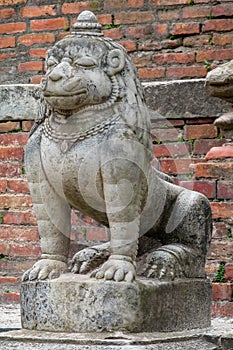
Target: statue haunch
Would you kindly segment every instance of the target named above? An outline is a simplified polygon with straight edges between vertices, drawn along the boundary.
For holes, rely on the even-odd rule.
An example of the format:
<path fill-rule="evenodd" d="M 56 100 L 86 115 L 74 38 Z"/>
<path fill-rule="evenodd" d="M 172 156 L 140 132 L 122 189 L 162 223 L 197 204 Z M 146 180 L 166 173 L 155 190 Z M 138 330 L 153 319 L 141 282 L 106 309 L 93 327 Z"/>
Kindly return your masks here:
<path fill-rule="evenodd" d="M 43 94 L 40 113 L 33 127 L 26 149 L 26 170 L 35 212 L 37 217 L 42 251 L 41 259 L 29 270 L 24 274 L 23 280 L 54 278 L 67 271 L 67 260 L 70 242 L 70 222 L 71 208 L 75 208 L 110 228 L 110 242 L 84 249 L 73 256 L 71 270 L 75 273 L 84 273 L 91 272 L 91 276 L 101 279 L 132 282 L 136 275 L 136 259 L 142 255 L 147 258 L 139 270 L 142 275 L 163 280 L 172 280 L 176 278 L 199 278 L 205 276 L 204 265 L 211 234 L 211 214 L 208 200 L 202 195 L 174 185 L 167 176 L 157 171 L 151 166 L 152 152 L 152 144 L 150 138 L 150 120 L 143 96 L 143 92 L 134 67 L 123 47 L 102 35 L 95 17 L 91 12 L 85 11 L 79 15 L 75 33 L 64 38 L 48 51 L 46 60 L 47 72 L 41 84 Z"/>

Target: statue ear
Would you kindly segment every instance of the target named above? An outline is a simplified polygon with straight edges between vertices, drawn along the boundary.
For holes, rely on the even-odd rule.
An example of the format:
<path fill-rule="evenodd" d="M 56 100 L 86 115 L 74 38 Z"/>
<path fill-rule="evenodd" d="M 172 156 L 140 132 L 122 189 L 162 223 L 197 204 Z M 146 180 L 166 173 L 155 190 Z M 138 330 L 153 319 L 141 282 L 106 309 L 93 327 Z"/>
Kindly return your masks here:
<path fill-rule="evenodd" d="M 125 56 L 123 52 L 119 49 L 113 49 L 108 53 L 107 60 L 107 68 L 106 70 L 107 74 L 111 76 L 123 70 L 125 63 Z"/>

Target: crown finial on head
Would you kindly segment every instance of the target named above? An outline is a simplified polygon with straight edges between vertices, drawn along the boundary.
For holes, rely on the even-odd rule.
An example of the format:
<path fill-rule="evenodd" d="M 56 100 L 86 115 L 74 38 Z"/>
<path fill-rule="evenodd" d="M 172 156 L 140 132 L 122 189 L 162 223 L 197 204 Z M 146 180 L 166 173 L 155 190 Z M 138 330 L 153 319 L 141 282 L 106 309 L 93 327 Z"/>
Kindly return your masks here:
<path fill-rule="evenodd" d="M 73 27 L 75 28 L 77 32 L 85 32 L 86 34 L 88 33 L 96 35 L 102 35 L 101 31 L 101 27 L 102 27 L 100 23 L 98 23 L 97 19 L 93 12 L 87 10 L 80 13 L 77 18 L 77 22 L 75 23 Z"/>

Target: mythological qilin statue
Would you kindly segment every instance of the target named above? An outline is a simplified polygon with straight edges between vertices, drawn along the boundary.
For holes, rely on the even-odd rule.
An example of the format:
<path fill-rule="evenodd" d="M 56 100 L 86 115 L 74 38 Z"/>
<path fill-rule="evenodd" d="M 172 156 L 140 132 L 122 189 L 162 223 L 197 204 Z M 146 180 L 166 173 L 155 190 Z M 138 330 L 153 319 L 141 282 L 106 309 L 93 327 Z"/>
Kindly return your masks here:
<path fill-rule="evenodd" d="M 57 43 L 47 53 L 46 61 L 47 73 L 41 84 L 43 96 L 40 113 L 34 124 L 26 149 L 26 171 L 38 224 L 42 253 L 40 260 L 24 274 L 23 281 L 52 279 L 67 271 L 67 262 L 70 243 L 71 208 L 75 208 L 110 228 L 110 242 L 85 249 L 76 253 L 72 260 L 72 273 L 89 273 L 97 279 L 132 282 L 136 276 L 136 259 L 142 255 L 146 257 L 145 262 L 139 273 L 144 276 L 161 280 L 173 280 L 177 278 L 205 278 L 204 268 L 206 256 L 211 236 L 211 213 L 208 201 L 203 195 L 174 185 L 169 178 L 152 167 L 152 144 L 150 138 L 150 116 L 145 104 L 143 93 L 135 68 L 125 50 L 122 46 L 103 36 L 100 25 L 93 14 L 87 10 L 79 15 L 74 32 Z"/>

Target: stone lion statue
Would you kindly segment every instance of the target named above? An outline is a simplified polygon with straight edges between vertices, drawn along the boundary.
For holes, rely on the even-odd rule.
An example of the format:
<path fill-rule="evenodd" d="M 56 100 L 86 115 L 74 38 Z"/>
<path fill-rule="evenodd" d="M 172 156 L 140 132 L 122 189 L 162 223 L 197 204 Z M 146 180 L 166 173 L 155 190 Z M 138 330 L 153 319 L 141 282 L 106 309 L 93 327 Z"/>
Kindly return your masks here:
<path fill-rule="evenodd" d="M 43 96 L 40 113 L 32 129 L 26 149 L 26 172 L 37 218 L 42 252 L 40 260 L 24 274 L 23 280 L 38 280 L 56 278 L 67 270 L 67 263 L 70 241 L 70 223 L 71 209 L 75 208 L 109 228 L 111 241 L 81 250 L 74 255 L 71 264 L 71 271 L 75 273 L 91 273 L 92 278 L 131 282 L 136 278 L 138 260 L 138 274 L 148 277 L 163 280 L 172 280 L 176 278 L 201 278 L 205 276 L 204 266 L 211 235 L 211 213 L 208 201 L 203 195 L 174 185 L 170 178 L 151 167 L 152 145 L 150 137 L 150 117 L 144 101 L 143 92 L 135 68 L 123 47 L 102 35 L 100 28 L 95 16 L 90 11 L 84 11 L 79 16 L 75 27 L 76 31 L 55 44 L 47 53 L 46 61 L 47 73 L 41 84 Z M 141 265 L 140 257 L 145 257 Z"/>

